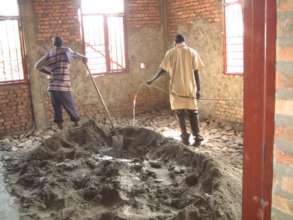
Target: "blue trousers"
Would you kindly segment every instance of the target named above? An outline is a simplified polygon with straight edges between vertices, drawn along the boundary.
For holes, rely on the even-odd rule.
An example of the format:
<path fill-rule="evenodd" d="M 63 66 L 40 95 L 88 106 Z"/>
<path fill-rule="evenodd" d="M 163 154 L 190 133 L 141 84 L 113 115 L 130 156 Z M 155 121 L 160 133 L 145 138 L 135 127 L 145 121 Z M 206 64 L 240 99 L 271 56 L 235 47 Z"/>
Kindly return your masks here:
<path fill-rule="evenodd" d="M 54 112 L 54 122 L 57 123 L 62 123 L 63 121 L 62 107 L 64 108 L 69 115 L 71 120 L 71 121 L 76 122 L 80 120 L 79 114 L 76 109 L 72 95 L 70 91 L 48 91 L 50 92 L 51 100 Z"/>

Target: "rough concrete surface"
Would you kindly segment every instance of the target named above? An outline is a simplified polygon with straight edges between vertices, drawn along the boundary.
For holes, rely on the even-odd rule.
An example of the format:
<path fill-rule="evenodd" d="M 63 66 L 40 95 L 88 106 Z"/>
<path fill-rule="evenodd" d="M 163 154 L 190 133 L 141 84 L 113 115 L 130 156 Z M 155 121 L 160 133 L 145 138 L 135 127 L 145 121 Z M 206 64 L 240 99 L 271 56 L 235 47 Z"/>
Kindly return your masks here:
<path fill-rule="evenodd" d="M 19 1 L 19 11 L 22 22 L 24 36 L 26 40 L 25 43 L 27 55 L 27 70 L 29 74 L 29 80 L 32 97 L 32 103 L 34 110 L 34 116 L 36 120 L 36 125 L 39 129 L 43 129 L 48 127 L 48 119 L 45 111 L 44 98 L 42 91 L 42 84 L 45 80 L 45 77 L 40 74 L 34 67 L 35 62 L 46 52 L 42 45 L 37 45 L 36 32 L 35 34 L 36 28 L 36 19 L 33 12 L 33 8 L 32 1 L 28 0 Z"/>
<path fill-rule="evenodd" d="M 14 201 L 14 199 L 8 192 L 5 185 L 4 176 L 3 174 L 4 172 L 3 168 L 3 164 L 0 160 L 0 219 L 3 220 L 18 220 L 19 218 L 18 208 L 17 207 Z M 2 156 L 1 152 L 0 154 L 0 158 Z"/>
<path fill-rule="evenodd" d="M 220 159 L 214 156 L 211 149 L 225 152 L 219 148 L 226 143 L 226 151 L 230 151 L 234 148 L 241 148 L 240 138 L 236 138 L 238 132 L 231 127 L 226 125 L 221 129 L 211 124 L 203 123 L 202 130 L 204 135 L 207 139 L 205 144 L 197 149 L 180 144 L 176 141 L 144 128 L 124 127 L 118 131 L 124 136 L 124 145 L 120 148 L 113 148 L 107 137 L 109 131 L 104 125 L 100 128 L 92 122 L 87 122 L 82 127 L 66 130 L 60 133 L 50 130 L 29 138 L 22 136 L 23 141 L 8 139 L 2 141 L 1 149 L 10 152 L 5 158 L 8 178 L 10 183 L 9 189 L 18 197 L 21 208 L 21 219 L 183 219 L 240 219 L 241 183 L 238 165 L 231 165 L 223 153 Z M 158 120 L 168 127 L 161 127 L 161 133 L 167 136 L 171 136 L 174 125 L 174 119 L 165 112 L 151 119 L 151 114 L 138 117 L 137 124 L 153 125 L 153 128 L 158 129 Z M 120 123 L 126 124 L 127 119 L 119 119 Z M 207 135 L 207 126 L 214 126 Z M 174 128 L 173 137 L 177 138 L 177 132 Z M 221 143 L 220 134 L 226 134 Z"/>

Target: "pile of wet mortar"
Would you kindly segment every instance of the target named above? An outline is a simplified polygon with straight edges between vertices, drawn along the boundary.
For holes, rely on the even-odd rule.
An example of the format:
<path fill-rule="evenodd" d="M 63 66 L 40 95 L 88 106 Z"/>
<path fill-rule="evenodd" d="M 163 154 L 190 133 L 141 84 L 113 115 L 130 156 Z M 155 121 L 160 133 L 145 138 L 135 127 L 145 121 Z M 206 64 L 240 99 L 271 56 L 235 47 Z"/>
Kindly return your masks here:
<path fill-rule="evenodd" d="M 63 219 L 84 220 L 129 219 L 133 220 L 146 219 L 194 220 L 199 219 L 239 219 L 238 213 L 239 201 L 235 200 L 233 193 L 237 192 L 231 179 L 221 173 L 218 164 L 210 158 L 193 152 L 174 140 L 164 138 L 159 134 L 147 129 L 130 127 L 118 129 L 118 133 L 124 138 L 121 146 L 112 146 L 109 134 L 90 120 L 79 128 L 69 129 L 56 134 L 29 152 L 16 155 L 6 165 L 8 178 L 10 183 L 9 187 L 13 194 L 17 197 L 22 210 L 22 219 Z"/>

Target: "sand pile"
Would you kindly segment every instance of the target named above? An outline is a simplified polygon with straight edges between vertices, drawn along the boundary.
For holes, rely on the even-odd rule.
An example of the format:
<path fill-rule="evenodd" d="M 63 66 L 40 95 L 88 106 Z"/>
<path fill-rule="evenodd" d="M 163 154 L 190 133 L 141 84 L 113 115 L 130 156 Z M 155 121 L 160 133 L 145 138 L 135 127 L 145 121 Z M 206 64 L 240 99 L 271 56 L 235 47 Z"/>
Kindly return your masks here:
<path fill-rule="evenodd" d="M 99 127 L 94 122 L 90 121 L 80 127 L 63 131 L 46 140 L 40 145 L 24 155 L 14 155 L 13 159 L 7 162 L 6 167 L 12 193 L 18 197 L 22 211 L 22 219 L 91 220 L 118 220 L 123 219 L 140 220 L 160 219 L 185 220 L 208 219 L 240 219 L 240 201 L 237 201 L 240 191 L 229 177 L 225 176 L 220 172 L 218 164 L 210 158 L 190 151 L 179 143 L 171 139 L 166 139 L 159 134 L 147 129 L 129 127 L 120 129 L 119 133 L 124 136 L 124 145 L 119 149 L 111 146 L 107 131 Z"/>

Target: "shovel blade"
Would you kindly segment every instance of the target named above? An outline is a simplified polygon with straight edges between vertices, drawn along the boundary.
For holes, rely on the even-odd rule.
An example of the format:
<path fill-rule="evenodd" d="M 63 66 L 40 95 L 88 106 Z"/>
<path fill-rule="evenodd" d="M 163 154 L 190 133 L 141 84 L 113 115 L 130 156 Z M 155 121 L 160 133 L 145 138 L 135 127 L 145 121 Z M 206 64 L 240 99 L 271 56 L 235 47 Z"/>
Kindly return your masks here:
<path fill-rule="evenodd" d="M 121 135 L 113 135 L 112 138 L 112 146 L 116 148 L 123 148 L 124 142 L 124 137 Z"/>

